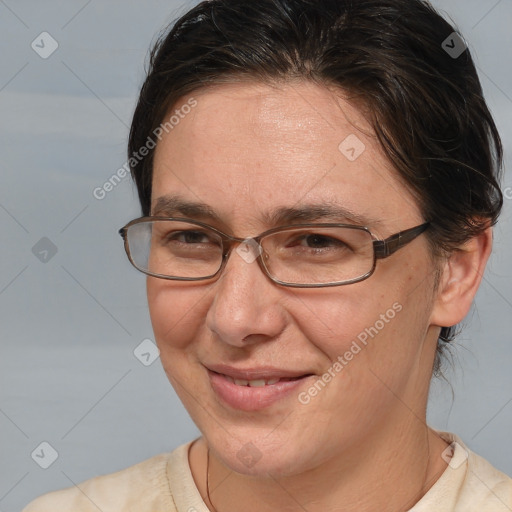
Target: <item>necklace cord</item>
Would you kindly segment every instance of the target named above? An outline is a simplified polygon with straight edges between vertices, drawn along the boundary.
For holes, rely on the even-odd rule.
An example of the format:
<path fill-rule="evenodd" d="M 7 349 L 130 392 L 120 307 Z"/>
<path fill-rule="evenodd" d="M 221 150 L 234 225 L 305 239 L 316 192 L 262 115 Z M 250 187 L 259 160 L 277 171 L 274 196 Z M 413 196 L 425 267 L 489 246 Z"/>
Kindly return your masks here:
<path fill-rule="evenodd" d="M 209 476 L 210 456 L 210 450 L 208 445 L 207 452 L 207 456 L 206 477 L 206 491 L 209 504 L 208 506 L 212 508 L 212 512 L 217 512 L 217 511 L 213 504 L 210 496 L 209 481 Z"/>

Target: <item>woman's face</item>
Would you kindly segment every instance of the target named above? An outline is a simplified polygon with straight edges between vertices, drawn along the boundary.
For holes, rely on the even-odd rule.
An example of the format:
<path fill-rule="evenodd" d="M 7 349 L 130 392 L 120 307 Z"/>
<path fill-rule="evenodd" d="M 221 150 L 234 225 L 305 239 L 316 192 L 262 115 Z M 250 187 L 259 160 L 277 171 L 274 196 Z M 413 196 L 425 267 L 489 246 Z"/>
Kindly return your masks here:
<path fill-rule="evenodd" d="M 164 369 L 188 411 L 217 457 L 232 470 L 248 474 L 291 474 L 314 468 L 332 457 L 356 455 L 361 443 L 376 441 L 390 429 L 409 424 L 423 417 L 438 331 L 430 319 L 434 300 L 434 269 L 423 235 L 390 257 L 379 262 L 371 278 L 351 285 L 311 289 L 283 287 L 272 282 L 255 263 L 234 249 L 219 279 L 194 283 L 148 278 L 147 284 L 150 313 Z M 321 87 L 306 83 L 276 87 L 248 83 L 224 85 L 194 95 L 197 105 L 187 97 L 173 107 L 179 119 L 158 144 L 155 155 L 151 215 L 194 217 L 193 209 L 172 209 L 172 198 L 179 197 L 181 203 L 202 203 L 209 208 L 196 218 L 239 238 L 253 237 L 276 225 L 270 224 L 271 214 L 282 208 L 298 209 L 327 204 L 347 211 L 346 217 L 304 217 L 294 222 L 363 222 L 381 239 L 424 222 L 415 200 L 397 178 L 361 113 L 349 103 Z M 224 376 L 252 377 L 254 381 L 294 377 L 293 381 L 241 386 Z M 193 108 L 179 109 L 188 102 Z"/>

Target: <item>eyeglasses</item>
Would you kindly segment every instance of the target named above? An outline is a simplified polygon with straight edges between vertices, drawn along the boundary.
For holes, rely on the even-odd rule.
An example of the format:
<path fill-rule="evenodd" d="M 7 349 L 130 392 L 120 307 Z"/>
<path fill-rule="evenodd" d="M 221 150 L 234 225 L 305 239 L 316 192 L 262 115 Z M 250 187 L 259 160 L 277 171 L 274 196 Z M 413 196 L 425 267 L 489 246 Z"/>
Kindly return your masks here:
<path fill-rule="evenodd" d="M 428 222 L 397 233 L 384 240 L 377 239 L 367 227 L 333 223 L 297 224 L 270 229 L 255 237 L 246 239 L 230 236 L 207 224 L 187 218 L 143 217 L 132 221 L 119 230 L 130 262 L 140 271 L 150 276 L 169 280 L 196 281 L 212 279 L 221 273 L 235 244 L 240 244 L 235 251 L 248 262 L 257 261 L 262 271 L 274 282 L 280 285 L 292 287 L 320 287 L 344 285 L 359 282 L 371 276 L 375 269 L 377 260 L 386 258 L 415 239 L 429 227 Z"/>

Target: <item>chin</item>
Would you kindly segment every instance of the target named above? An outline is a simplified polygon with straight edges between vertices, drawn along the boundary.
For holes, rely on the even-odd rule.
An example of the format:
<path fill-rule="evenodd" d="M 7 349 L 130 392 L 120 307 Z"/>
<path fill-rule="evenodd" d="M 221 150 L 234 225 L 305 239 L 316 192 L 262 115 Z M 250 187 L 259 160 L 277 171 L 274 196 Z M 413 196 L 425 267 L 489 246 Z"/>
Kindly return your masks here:
<path fill-rule="evenodd" d="M 287 436 L 286 440 L 279 437 L 270 435 L 261 439 L 261 431 L 257 431 L 253 436 L 247 434 L 234 436 L 226 440 L 224 432 L 211 436 L 204 436 L 211 450 L 226 467 L 237 473 L 249 476 L 268 477 L 270 473 L 274 477 L 286 477 L 307 470 L 305 458 L 315 457 L 315 453 L 307 453 L 301 448 L 302 442 L 298 440 L 294 440 L 293 436 Z M 311 459 L 307 462 L 311 465 Z"/>

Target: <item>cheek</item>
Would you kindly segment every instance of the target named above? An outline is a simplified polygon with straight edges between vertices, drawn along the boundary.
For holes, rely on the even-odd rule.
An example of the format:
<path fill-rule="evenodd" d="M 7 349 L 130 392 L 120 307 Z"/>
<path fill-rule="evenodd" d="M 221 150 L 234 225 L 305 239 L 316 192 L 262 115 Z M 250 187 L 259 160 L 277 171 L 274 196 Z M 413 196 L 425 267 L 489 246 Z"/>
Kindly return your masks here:
<path fill-rule="evenodd" d="M 370 370 L 381 373 L 389 382 L 399 380 L 420 360 L 428 326 L 429 312 L 431 305 L 423 287 L 418 285 L 418 279 L 405 279 L 402 275 L 402 281 L 390 280 L 383 286 L 377 286 L 369 280 L 342 288 L 326 291 L 306 299 L 290 301 L 288 311 L 293 311 L 293 320 L 301 334 L 323 354 L 325 369 L 331 368 L 333 361 L 341 361 L 342 367 L 338 366 L 354 385 Z"/>
<path fill-rule="evenodd" d="M 300 300 L 296 300 L 292 310 L 295 322 L 304 336 L 314 344 L 332 360 L 349 349 L 353 341 L 357 341 L 364 346 L 365 341 L 392 329 L 402 308 L 397 300 L 398 294 L 396 290 L 390 290 L 385 293 L 365 286 L 361 283 L 344 288 L 339 288 Z"/>
<path fill-rule="evenodd" d="M 198 338 L 198 332 L 204 323 L 200 319 L 205 318 L 208 307 L 208 297 L 212 294 L 203 287 L 195 285 L 171 283 L 153 278 L 148 278 L 147 285 L 147 293 L 150 316 L 156 341 L 161 353 L 163 362 L 165 363 L 165 355 L 176 350 L 184 350 L 192 344 L 194 340 Z"/>

